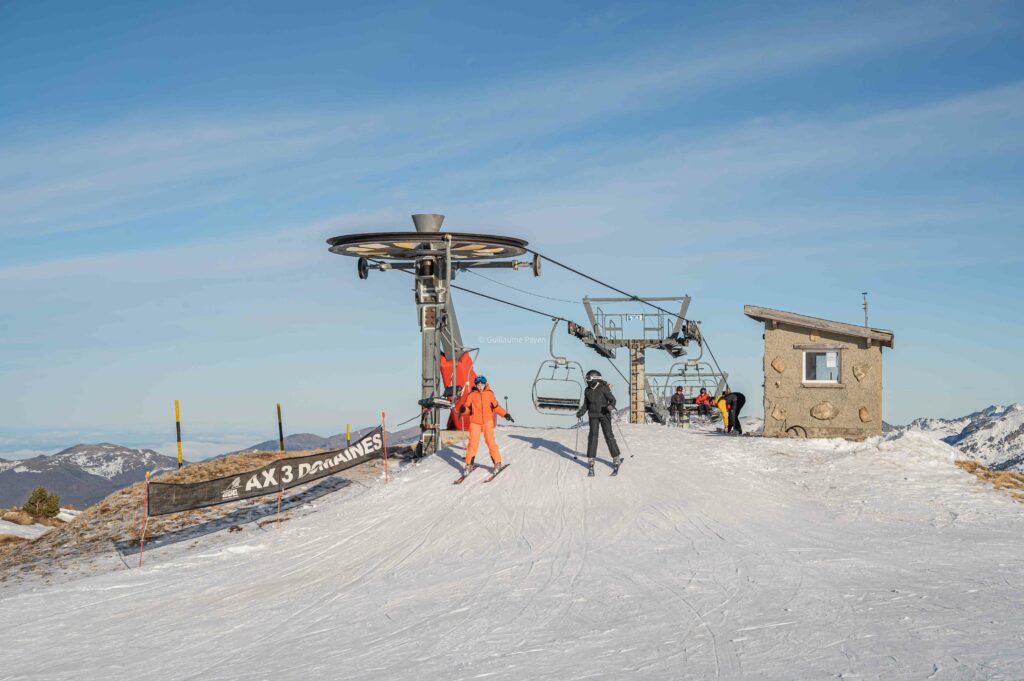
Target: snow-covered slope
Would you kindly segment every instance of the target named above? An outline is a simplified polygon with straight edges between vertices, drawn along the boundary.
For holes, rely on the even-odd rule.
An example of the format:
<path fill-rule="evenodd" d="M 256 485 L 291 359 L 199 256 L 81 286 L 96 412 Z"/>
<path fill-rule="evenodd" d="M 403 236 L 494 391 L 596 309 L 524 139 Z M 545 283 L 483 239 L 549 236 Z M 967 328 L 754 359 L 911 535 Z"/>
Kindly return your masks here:
<path fill-rule="evenodd" d="M 137 679 L 780 679 L 1024 679 L 1024 570 L 1024 516 L 1021 505 L 951 465 L 958 452 L 926 435 L 908 431 L 865 443 L 727 437 L 651 426 L 621 428 L 628 458 L 619 477 L 610 478 L 606 464 L 592 480 L 574 456 L 576 430 L 500 428 L 498 441 L 511 468 L 491 484 L 476 472 L 463 486 L 452 486 L 462 450 L 448 451 L 398 473 L 389 485 L 351 486 L 294 511 L 280 529 L 254 527 L 163 546 L 147 552 L 145 566 L 32 589 L 0 582 L 0 677 L 7 679 L 77 679 L 110 676 Z"/>
<path fill-rule="evenodd" d="M 1014 404 L 1009 406 L 993 405 L 983 410 L 955 419 L 942 419 L 920 418 L 895 430 L 920 432 L 942 440 L 958 449 L 970 458 L 974 459 L 995 470 L 1013 470 L 1024 472 L 1024 405 Z"/>
<path fill-rule="evenodd" d="M 37 486 L 43 486 L 60 496 L 62 503 L 83 507 L 100 500 L 115 490 L 142 479 L 146 471 L 164 470 L 177 467 L 176 459 L 161 455 L 149 449 L 135 449 L 107 443 L 76 445 L 49 456 L 43 455 L 20 461 L 10 462 L 12 466 L 0 465 L 0 506 L 12 506 L 24 503 L 29 493 Z"/>

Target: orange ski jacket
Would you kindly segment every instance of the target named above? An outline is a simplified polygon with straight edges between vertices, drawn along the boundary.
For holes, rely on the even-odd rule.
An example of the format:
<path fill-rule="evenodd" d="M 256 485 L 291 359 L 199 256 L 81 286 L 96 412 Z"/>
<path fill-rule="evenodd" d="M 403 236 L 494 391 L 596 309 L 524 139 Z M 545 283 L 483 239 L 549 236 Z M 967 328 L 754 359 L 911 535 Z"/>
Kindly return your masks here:
<path fill-rule="evenodd" d="M 489 386 L 482 390 L 473 390 L 468 397 L 464 409 L 469 415 L 471 423 L 482 425 L 495 425 L 495 415 L 506 416 L 507 412 L 501 407 Z"/>

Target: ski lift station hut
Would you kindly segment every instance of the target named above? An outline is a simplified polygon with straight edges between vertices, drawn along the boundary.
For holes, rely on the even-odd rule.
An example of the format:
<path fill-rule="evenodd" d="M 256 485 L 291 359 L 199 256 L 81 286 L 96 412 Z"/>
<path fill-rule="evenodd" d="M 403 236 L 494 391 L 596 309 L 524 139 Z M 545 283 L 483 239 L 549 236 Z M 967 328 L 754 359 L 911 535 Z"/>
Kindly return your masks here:
<path fill-rule="evenodd" d="M 894 334 L 887 330 L 827 320 L 769 308 L 746 305 L 743 310 L 747 316 L 764 324 L 764 436 L 780 437 L 844 438 L 858 440 L 882 434 L 882 347 L 893 348 Z"/>

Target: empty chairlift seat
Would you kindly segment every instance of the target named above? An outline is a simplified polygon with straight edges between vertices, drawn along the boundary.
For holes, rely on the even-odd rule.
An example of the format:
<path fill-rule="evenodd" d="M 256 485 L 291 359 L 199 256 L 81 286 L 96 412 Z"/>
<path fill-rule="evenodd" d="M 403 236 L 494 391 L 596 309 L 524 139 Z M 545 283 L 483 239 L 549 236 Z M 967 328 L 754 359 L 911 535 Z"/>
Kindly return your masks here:
<path fill-rule="evenodd" d="M 545 360 L 539 368 L 532 388 L 532 397 L 535 408 L 541 413 L 567 415 L 575 412 L 581 407 L 584 388 L 584 376 L 582 368 L 577 362 Z"/>

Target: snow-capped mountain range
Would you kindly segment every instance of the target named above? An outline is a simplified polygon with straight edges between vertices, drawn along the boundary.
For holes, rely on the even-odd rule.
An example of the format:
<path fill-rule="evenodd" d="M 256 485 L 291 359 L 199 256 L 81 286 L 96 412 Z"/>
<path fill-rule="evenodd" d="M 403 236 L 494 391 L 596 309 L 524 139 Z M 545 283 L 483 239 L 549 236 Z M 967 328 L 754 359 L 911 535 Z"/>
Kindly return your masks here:
<path fill-rule="evenodd" d="M 1024 472 L 1024 405 L 1017 403 L 1007 406 L 993 405 L 963 417 L 952 419 L 920 418 L 905 426 L 896 427 L 895 430 L 917 431 L 935 437 L 955 447 L 964 453 L 966 457 L 977 460 L 993 470 L 1012 470 Z"/>
<path fill-rule="evenodd" d="M 41 485 L 61 496 L 61 502 L 82 508 L 98 501 L 114 491 L 142 479 L 146 470 L 164 470 L 176 467 L 176 460 L 148 449 L 135 449 L 108 443 L 76 445 L 53 455 L 13 461 L 0 459 L 0 507 L 21 505 L 34 488 Z M 952 445 L 964 453 L 965 457 L 978 460 L 991 469 L 1024 471 L 1024 405 L 1014 404 L 1007 406 L 995 405 L 963 417 L 951 419 L 919 418 L 904 426 L 893 426 L 891 431 L 916 431 Z M 310 434 L 294 434 L 286 437 L 286 450 L 344 447 L 344 434 L 325 438 Z M 418 427 L 389 434 L 389 441 L 398 444 L 416 436 Z M 277 441 L 268 441 L 240 451 L 272 450 L 277 448 Z M 748 419 L 747 429 L 757 431 L 754 420 Z M 352 432 L 355 440 L 368 429 Z"/>
<path fill-rule="evenodd" d="M 42 486 L 59 495 L 63 505 L 72 505 L 81 508 L 96 502 L 116 490 L 143 479 L 146 471 L 166 470 L 178 466 L 175 459 L 148 449 L 134 449 L 108 443 L 94 444 L 79 444 L 52 455 L 42 455 L 19 461 L 0 460 L 0 507 L 21 505 L 35 487 Z"/>

